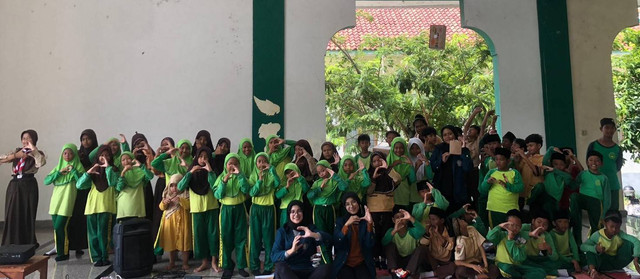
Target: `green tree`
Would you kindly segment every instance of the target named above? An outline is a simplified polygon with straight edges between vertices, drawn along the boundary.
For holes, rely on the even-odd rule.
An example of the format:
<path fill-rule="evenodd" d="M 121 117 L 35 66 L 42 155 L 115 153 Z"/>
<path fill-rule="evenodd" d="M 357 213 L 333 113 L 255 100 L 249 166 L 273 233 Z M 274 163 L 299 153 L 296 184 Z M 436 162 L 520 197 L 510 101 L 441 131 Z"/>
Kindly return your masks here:
<path fill-rule="evenodd" d="M 339 144 L 343 143 L 347 136 L 365 132 L 378 136 L 389 130 L 396 130 L 407 136 L 414 136 L 411 125 L 415 115 L 419 113 L 426 116 L 431 126 L 440 127 L 447 124 L 461 125 L 476 105 L 491 109 L 494 105 L 493 76 L 491 56 L 487 46 L 480 37 L 470 38 L 464 35 L 455 35 L 448 41 L 445 50 L 434 50 L 429 48 L 429 33 L 424 33 L 411 38 L 403 37 L 390 38 L 366 37 L 361 48 L 366 49 L 376 49 L 372 52 L 360 50 L 353 52 L 344 51 L 336 54 L 329 54 L 325 75 L 326 81 L 327 129 L 329 139 Z M 342 42 L 343 38 L 335 37 L 331 40 L 338 45 Z"/>
<path fill-rule="evenodd" d="M 621 32 L 614 42 L 613 48 L 615 52 L 612 58 L 614 92 L 619 126 L 622 132 L 621 146 L 624 150 L 632 153 L 634 160 L 640 159 L 640 46 L 640 31 L 629 28 Z"/>

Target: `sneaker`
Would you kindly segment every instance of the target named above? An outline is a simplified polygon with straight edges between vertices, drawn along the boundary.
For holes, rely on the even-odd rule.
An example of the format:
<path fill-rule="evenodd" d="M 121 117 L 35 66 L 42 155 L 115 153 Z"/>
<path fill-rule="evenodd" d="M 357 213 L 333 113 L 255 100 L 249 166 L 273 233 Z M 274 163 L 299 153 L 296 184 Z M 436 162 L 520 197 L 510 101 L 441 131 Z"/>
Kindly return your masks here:
<path fill-rule="evenodd" d="M 101 260 L 97 261 L 94 263 L 95 268 L 96 267 L 100 267 L 105 265 L 104 264 L 103 261 L 99 261 Z"/>
<path fill-rule="evenodd" d="M 259 276 L 263 274 L 258 270 L 254 270 L 250 272 L 254 275 L 252 276 Z"/>
<path fill-rule="evenodd" d="M 241 276 L 246 278 L 251 276 L 250 275 L 247 271 L 246 271 L 243 269 L 239 269 L 238 272 L 240 276 L 241 274 Z"/>
<path fill-rule="evenodd" d="M 409 272 L 405 270 L 401 269 L 397 269 L 394 273 L 395 273 L 397 277 L 401 279 L 406 278 L 409 276 Z"/>
<path fill-rule="evenodd" d="M 43 254 L 46 256 L 52 256 L 57 254 L 57 251 L 55 245 L 54 248 L 51 250 Z"/>
<path fill-rule="evenodd" d="M 220 278 L 226 279 L 230 279 L 233 275 L 233 270 L 225 269 L 223 272 L 222 277 Z"/>
<path fill-rule="evenodd" d="M 80 249 L 78 250 L 76 250 L 76 256 L 80 256 L 84 255 L 84 251 Z"/>

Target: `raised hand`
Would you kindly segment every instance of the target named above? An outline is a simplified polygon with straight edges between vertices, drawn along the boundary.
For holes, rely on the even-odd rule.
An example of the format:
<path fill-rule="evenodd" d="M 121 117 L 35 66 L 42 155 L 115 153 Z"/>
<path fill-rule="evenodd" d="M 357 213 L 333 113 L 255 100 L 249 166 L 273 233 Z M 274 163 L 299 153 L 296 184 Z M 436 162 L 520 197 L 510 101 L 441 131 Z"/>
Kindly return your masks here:
<path fill-rule="evenodd" d="M 102 163 L 98 166 L 105 168 L 109 166 L 109 163 L 105 156 L 100 156 L 98 161 Z"/>
<path fill-rule="evenodd" d="M 352 215 L 346 222 L 344 226 L 349 226 L 353 224 L 358 225 L 360 221 L 361 218 L 356 215 Z"/>
<path fill-rule="evenodd" d="M 358 168 L 357 172 L 361 171 L 365 169 L 365 166 L 361 159 L 358 159 L 358 164 L 359 168 Z"/>
<path fill-rule="evenodd" d="M 333 156 L 334 162 L 331 164 L 338 164 L 340 162 L 340 158 L 338 154 L 336 153 L 334 153 Z"/>
<path fill-rule="evenodd" d="M 86 171 L 86 173 L 91 174 L 98 174 L 98 171 L 97 173 L 96 168 L 100 167 L 100 165 L 96 163 L 96 164 L 93 165 L 90 169 Z"/>
<path fill-rule="evenodd" d="M 369 224 L 373 224 L 373 222 L 371 214 L 369 209 L 368 206 L 365 205 L 364 207 L 365 213 L 364 217 L 361 219 L 363 219 L 369 223 Z"/>
<path fill-rule="evenodd" d="M 450 154 L 449 152 L 446 152 L 442 154 L 442 160 L 443 162 L 447 162 L 448 158 L 449 158 Z"/>
<path fill-rule="evenodd" d="M 126 138 L 124 134 L 119 134 L 120 138 L 120 143 L 125 143 L 127 142 Z"/>
<path fill-rule="evenodd" d="M 595 248 L 598 254 L 601 254 L 605 252 L 605 248 L 599 243 L 598 242 Z"/>
<path fill-rule="evenodd" d="M 136 159 L 134 159 L 133 162 L 134 162 L 133 166 L 138 167 L 142 166 L 141 165 L 141 163 Z"/>
<path fill-rule="evenodd" d="M 239 174 L 239 169 L 237 167 L 233 166 L 232 167 L 232 168 L 230 172 L 230 173 L 238 175 L 236 174 Z"/>
<path fill-rule="evenodd" d="M 190 171 L 192 174 L 202 169 L 202 168 L 204 168 L 199 165 L 194 165 Z"/>
<path fill-rule="evenodd" d="M 206 161 L 205 164 L 204 169 L 205 169 L 209 172 L 213 172 L 212 168 L 208 161 Z"/>
<path fill-rule="evenodd" d="M 178 159 L 180 159 L 180 163 L 179 165 L 183 167 L 187 168 L 188 166 L 185 160 L 181 157 Z"/>

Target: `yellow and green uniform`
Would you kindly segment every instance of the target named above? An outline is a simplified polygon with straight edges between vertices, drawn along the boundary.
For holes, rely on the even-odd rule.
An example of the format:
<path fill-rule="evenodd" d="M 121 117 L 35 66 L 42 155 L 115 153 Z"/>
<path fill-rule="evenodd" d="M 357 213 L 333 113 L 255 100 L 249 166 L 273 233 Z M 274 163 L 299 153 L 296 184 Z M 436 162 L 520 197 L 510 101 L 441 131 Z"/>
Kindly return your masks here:
<path fill-rule="evenodd" d="M 194 174 L 188 171 L 177 185 L 178 190 L 183 191 L 189 189 L 189 207 L 192 219 L 192 230 L 193 240 L 194 258 L 199 259 L 206 259 L 219 256 L 220 243 L 219 234 L 219 213 L 220 213 L 218 200 L 214 196 L 216 177 L 215 172 L 209 172 L 204 169 L 200 169 Z"/>
<path fill-rule="evenodd" d="M 177 155 L 172 158 L 170 154 L 164 153 L 159 155 L 151 162 L 151 166 L 157 171 L 165 173 L 166 186 L 168 186 L 171 176 L 178 173 L 184 176 L 187 171 L 187 166 L 191 165 L 194 159 L 193 154 L 189 154 L 189 155 L 182 158 L 185 162 L 186 166 L 181 165 L 181 161 L 179 156 Z M 190 141 L 186 139 L 182 139 L 177 143 L 176 147 L 179 148 L 184 144 L 188 144 L 189 150 L 193 149 Z M 211 154 L 208 155 L 211 156 Z"/>
<path fill-rule="evenodd" d="M 252 206 L 250 210 L 250 234 L 249 238 L 250 258 L 250 270 L 255 271 L 260 271 L 260 251 L 264 245 L 265 255 L 271 255 L 271 251 L 275 238 L 275 234 L 277 226 L 274 199 L 275 190 L 280 186 L 280 180 L 273 165 L 266 170 L 259 170 L 256 166 L 253 170 L 248 183 L 252 186 L 249 193 L 252 198 Z M 266 256 L 264 263 L 264 271 L 274 271 L 274 266 L 270 256 Z M 260 152 L 255 157 L 254 163 L 261 156 L 265 157 L 269 162 L 269 156 L 264 152 Z M 262 178 L 260 178 L 260 172 L 262 172 Z"/>
<path fill-rule="evenodd" d="M 120 143 L 118 139 L 114 138 L 110 138 L 107 142 L 107 146 L 109 146 L 108 144 L 112 142 L 115 142 L 120 144 L 120 149 L 117 153 L 113 154 L 112 155 L 113 163 L 116 168 L 121 169 L 122 169 L 122 167 L 120 157 L 121 156 L 123 152 L 129 152 L 130 148 L 127 142 Z M 95 148 L 89 155 L 90 160 L 94 160 L 98 155 L 98 149 L 100 148 Z"/>
<path fill-rule="evenodd" d="M 529 236 L 521 231 L 515 239 L 508 239 L 508 232 L 497 226 L 496 226 L 488 232 L 486 239 L 492 243 L 497 244 L 496 257 L 495 261 L 503 277 L 510 278 L 522 278 L 524 277 L 534 279 L 542 279 L 546 277 L 546 273 L 544 269 L 538 267 L 526 265 L 524 263 L 527 258 L 526 244 Z"/>
<path fill-rule="evenodd" d="M 606 147 L 602 145 L 596 140 L 588 146 L 587 153 L 592 150 L 596 151 L 603 155 L 602 167 L 601 165 L 600 170 L 607 177 L 609 182 L 611 194 L 610 195 L 611 199 L 610 208 L 617 210 L 619 209 L 619 200 L 618 198 L 621 187 L 618 177 L 618 173 L 621 169 L 623 164 L 623 155 L 622 150 L 617 143 L 610 147 Z"/>
<path fill-rule="evenodd" d="M 553 239 L 556 249 L 558 253 L 558 261 L 556 265 L 556 269 L 567 269 L 570 273 L 574 271 L 574 267 L 572 261 L 574 260 L 580 263 L 580 256 L 577 244 L 573 235 L 570 229 L 562 233 L 561 233 L 554 229 L 550 233 Z"/>
<path fill-rule="evenodd" d="M 216 180 L 214 196 L 220 201 L 221 205 L 219 221 L 221 246 L 220 261 L 220 266 L 225 269 L 232 269 L 234 264 L 230 260 L 233 251 L 236 250 L 236 263 L 238 269 L 243 269 L 247 267 L 247 260 L 248 256 L 246 247 L 247 235 L 247 214 L 244 206 L 245 194 L 249 193 L 250 187 L 249 183 L 241 168 L 239 174 L 232 174 L 225 183 L 224 180 L 228 173 L 226 166 L 229 160 L 232 158 L 240 159 L 236 153 L 229 153 L 225 158 L 224 164 L 225 168 L 221 174 Z"/>
<path fill-rule="evenodd" d="M 534 238 L 530 237 L 525 245 L 526 249 L 527 258 L 524 263 L 526 265 L 540 267 L 544 269 L 547 274 L 557 276 L 557 262 L 559 257 L 554 240 L 550 233 L 544 232 L 540 237 Z M 548 253 L 547 251 L 543 252 L 537 246 L 545 241 L 551 248 L 552 252 Z M 528 235 L 532 230 L 530 224 L 523 224 L 521 230 L 523 233 Z"/>
<path fill-rule="evenodd" d="M 349 155 L 345 155 L 341 160 L 339 169 L 338 174 L 342 180 L 348 184 L 347 188 L 345 192 L 355 192 L 362 201 L 369 186 L 371 186 L 371 182 L 370 178 L 366 169 L 362 169 L 360 172 L 355 175 L 353 179 L 349 179 L 350 175 L 344 171 L 344 163 L 349 160 L 353 163 L 355 172 L 358 168 L 358 164 L 354 157 Z M 337 199 L 340 200 L 340 197 Z"/>
<path fill-rule="evenodd" d="M 88 196 L 84 214 L 87 216 L 87 226 L 88 240 L 90 257 L 92 262 L 104 261 L 108 261 L 108 250 L 111 240 L 111 230 L 113 226 L 114 217 L 117 213 L 116 202 L 116 187 L 118 179 L 118 174 L 114 171 L 112 165 L 105 168 L 100 167 L 98 170 L 99 174 L 91 174 L 85 173 L 79 178 L 76 186 L 80 189 L 90 189 Z M 101 187 L 96 186 L 101 185 Z"/>
<path fill-rule="evenodd" d="M 519 208 L 518 201 L 519 195 L 523 190 L 523 185 L 522 178 L 519 172 L 513 168 L 506 171 L 501 171 L 497 169 L 491 169 L 486 175 L 483 181 L 480 185 L 479 190 L 481 194 L 488 195 L 487 208 L 489 224 L 490 229 L 501 223 L 505 222 L 507 219 L 506 213 L 510 210 Z M 487 183 L 489 178 L 494 178 L 497 182 L 493 184 Z M 498 181 L 506 182 L 506 186 L 502 186 Z"/>
<path fill-rule="evenodd" d="M 81 174 L 85 171 L 79 157 L 76 145 L 70 143 L 64 145 L 62 149 L 62 154 L 67 149 L 71 150 L 73 154 L 73 159 L 69 162 L 65 161 L 61 153 L 58 165 L 45 177 L 44 184 L 47 185 L 53 184 L 54 188 L 51 198 L 49 213 L 52 217 L 54 232 L 54 238 L 58 252 L 56 259 L 61 259 L 68 258 L 68 242 L 67 227 L 69 220 L 72 215 L 77 193 L 76 184 Z M 60 172 L 69 166 L 73 168 L 64 174 Z"/>
<path fill-rule="evenodd" d="M 570 200 L 570 211 L 572 216 L 573 230 L 574 236 L 578 244 L 582 243 L 581 229 L 582 219 L 582 211 L 586 209 L 590 225 L 590 234 L 594 233 L 601 227 L 605 212 L 610 208 L 610 190 L 607 176 L 601 173 L 595 174 L 588 170 L 583 170 L 576 178 L 573 185 L 574 188 L 579 186 L 579 193 L 572 194 Z"/>
<path fill-rule="evenodd" d="M 402 138 L 396 137 L 392 142 L 390 146 L 391 150 L 387 158 L 387 163 L 390 167 L 395 161 L 401 160 L 401 163 L 393 167 L 393 170 L 397 172 L 401 177 L 401 181 L 394 192 L 394 205 L 409 208 L 410 203 L 420 202 L 421 198 L 417 190 L 415 170 L 412 165 L 403 158 L 397 155 L 393 151 L 394 147 L 398 142 L 404 146 L 405 154 L 403 154 L 407 159 L 409 154 L 406 141 Z"/>
<path fill-rule="evenodd" d="M 610 238 L 606 236 L 603 228 L 591 235 L 580 247 L 581 250 L 586 253 L 587 261 L 588 265 L 594 265 L 599 272 L 605 271 L 618 270 L 627 266 L 633 259 L 633 258 L 640 257 L 640 242 L 637 238 L 622 231 Z M 601 255 L 596 250 L 596 245 L 599 244 L 606 249 Z"/>
<path fill-rule="evenodd" d="M 418 247 L 420 238 L 425 234 L 425 228 L 418 222 L 414 222 L 413 226 L 409 227 L 407 232 L 403 237 L 398 233 L 392 235 L 393 228 L 388 229 L 383 238 L 381 244 L 385 246 L 391 243 L 395 244 L 398 250 L 398 254 L 403 257 L 406 257 L 412 254 L 417 247 Z"/>
<path fill-rule="evenodd" d="M 362 153 L 358 153 L 355 157 L 355 160 L 356 162 L 361 161 L 364 165 L 366 170 L 367 169 L 370 167 L 371 159 L 373 152 L 368 152 L 370 153 L 366 156 L 362 156 Z M 356 165 L 358 165 L 357 163 Z"/>
<path fill-rule="evenodd" d="M 478 200 L 477 204 L 478 214 L 485 224 L 489 224 L 489 219 L 487 209 L 488 193 L 484 193 L 479 190 Z M 493 157 L 488 156 L 480 165 L 479 175 L 478 178 L 479 180 L 478 185 L 481 186 L 486 175 L 489 171 L 498 168 Z"/>
<path fill-rule="evenodd" d="M 269 156 L 270 164 L 276 168 L 276 172 L 278 176 L 281 180 L 285 179 L 284 174 L 284 168 L 286 164 L 291 162 L 294 154 L 294 146 L 296 141 L 289 140 L 285 140 L 285 143 L 283 144 L 288 146 L 279 146 L 275 152 L 271 153 L 269 149 L 268 144 L 270 140 L 277 137 L 277 135 L 271 135 L 266 138 L 265 152 L 267 152 Z"/>
<path fill-rule="evenodd" d="M 275 192 L 275 196 L 280 200 L 280 205 L 279 209 L 280 213 L 280 221 L 279 225 L 282 226 L 287 222 L 288 216 L 286 210 L 290 202 L 295 200 L 303 202 L 303 196 L 307 193 L 310 188 L 305 178 L 302 176 L 300 171 L 296 164 L 292 163 L 288 163 L 285 167 L 285 171 L 290 170 L 298 173 L 299 177 L 287 188 L 287 184 L 286 181 L 280 185 L 280 189 Z"/>
<path fill-rule="evenodd" d="M 449 205 L 449 203 L 446 199 L 440 192 L 440 191 L 434 188 L 431 192 L 434 202 L 427 204 L 423 202 L 417 203 L 413 206 L 412 215 L 416 220 L 417 222 L 421 223 L 425 228 L 429 220 L 429 213 L 431 208 L 436 207 L 446 211 Z"/>
<path fill-rule="evenodd" d="M 240 164 L 243 173 L 247 178 L 251 175 L 255 165 L 254 160 L 254 158 L 256 155 L 252 141 L 250 138 L 244 138 L 240 140 L 237 153 L 239 158 Z M 243 153 L 243 147 L 244 143 L 249 143 L 251 146 L 251 152 L 248 156 Z"/>
<path fill-rule="evenodd" d="M 336 214 L 334 205 L 337 203 L 341 193 L 345 191 L 348 185 L 338 174 L 334 174 L 331 178 L 328 179 L 323 189 L 321 186 L 324 180 L 321 178 L 315 181 L 313 185 L 307 194 L 307 196 L 313 205 L 313 222 L 319 230 L 327 233 L 332 234 L 334 230 Z M 326 264 L 331 263 L 331 247 L 327 247 L 326 245 L 321 245 L 323 261 Z M 329 163 L 325 160 L 321 160 L 318 164 L 326 168 L 330 168 Z"/>
<path fill-rule="evenodd" d="M 139 166 L 140 167 L 134 166 L 122 175 L 119 176 L 116 187 L 119 192 L 117 196 L 117 214 L 116 219 L 135 217 L 144 218 L 146 215 L 143 189 L 147 182 L 153 178 L 154 174 L 143 165 Z M 123 152 L 122 156 L 130 156 L 131 159 L 135 158 L 131 152 Z"/>

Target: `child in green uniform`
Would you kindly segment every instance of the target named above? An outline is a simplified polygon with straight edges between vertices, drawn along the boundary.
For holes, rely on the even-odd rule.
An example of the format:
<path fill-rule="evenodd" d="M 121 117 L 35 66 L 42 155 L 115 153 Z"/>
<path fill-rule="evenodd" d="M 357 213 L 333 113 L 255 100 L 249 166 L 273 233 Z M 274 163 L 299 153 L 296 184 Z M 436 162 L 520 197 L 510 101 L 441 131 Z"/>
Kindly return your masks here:
<path fill-rule="evenodd" d="M 484 237 L 487 233 L 487 228 L 480 217 L 475 209 L 473 209 L 471 204 L 464 204 L 463 207 L 449 215 L 449 218 L 452 219 L 458 218 L 465 221 L 469 225 L 473 227 Z"/>
<path fill-rule="evenodd" d="M 586 254 L 589 271 L 589 275 L 593 278 L 601 278 L 598 273 L 606 271 L 619 270 L 627 266 L 632 260 L 636 270 L 640 270 L 640 266 L 638 260 L 640 256 L 640 242 L 637 238 L 626 233 L 620 230 L 622 219 L 620 212 L 616 210 L 610 210 L 606 213 L 605 222 L 605 227 L 592 234 L 590 238 L 579 247 Z"/>
<path fill-rule="evenodd" d="M 438 189 L 435 189 L 431 183 L 424 181 L 417 183 L 418 191 L 423 200 L 421 203 L 417 203 L 413 206 L 412 215 L 416 220 L 426 227 L 429 222 L 429 213 L 432 208 L 439 208 L 445 210 L 447 210 L 449 203 L 442 195 Z"/>
<path fill-rule="evenodd" d="M 603 161 L 600 170 L 603 174 L 607 176 L 610 186 L 611 196 L 610 208 L 618 210 L 619 208 L 619 190 L 621 188 L 617 173 L 621 170 L 624 161 L 621 147 L 612 140 L 617 130 L 616 125 L 612 118 L 602 118 L 600 121 L 600 129 L 602 133 L 602 137 L 592 142 L 588 147 L 587 152 L 592 150 L 598 152 L 603 155 Z"/>
<path fill-rule="evenodd" d="M 370 136 L 367 134 L 362 134 L 358 136 L 357 140 L 358 146 L 360 149 L 360 153 L 359 153 L 355 156 L 355 160 L 358 162 L 362 162 L 366 169 L 370 166 L 372 152 L 368 151 L 371 143 Z"/>
<path fill-rule="evenodd" d="M 391 273 L 395 273 L 398 278 L 405 278 L 412 275 L 419 277 L 419 267 L 424 261 L 428 259 L 428 250 L 426 246 L 419 244 L 419 240 L 425 234 L 425 228 L 410 215 L 407 211 L 401 209 L 395 214 L 393 218 L 394 227 L 387 230 L 382 240 L 387 260 L 388 267 Z"/>
<path fill-rule="evenodd" d="M 530 266 L 539 267 L 545 270 L 546 274 L 557 276 L 557 263 L 559 256 L 553 238 L 549 232 L 548 234 L 549 218 L 545 211 L 538 208 L 534 208 L 532 214 L 532 220 L 531 224 L 523 224 L 522 228 L 522 232 L 526 233 L 529 237 L 526 246 L 527 259 L 523 264 Z"/>
<path fill-rule="evenodd" d="M 240 165 L 244 175 L 247 177 L 251 176 L 254 166 L 254 161 L 256 154 L 251 138 L 244 138 L 240 141 L 237 153 L 240 160 Z"/>
<path fill-rule="evenodd" d="M 276 135 L 271 135 L 266 138 L 266 142 L 265 151 L 269 156 L 270 164 L 276 168 L 276 172 L 278 176 L 281 180 L 284 180 L 284 167 L 286 164 L 291 162 L 295 151 L 294 146 L 297 142 L 290 140 L 284 140 L 280 138 Z"/>
<path fill-rule="evenodd" d="M 581 172 L 576 178 L 573 187 L 579 187 L 579 193 L 575 193 L 571 195 L 570 203 L 572 216 L 573 230 L 574 236 L 578 244 L 582 243 L 582 210 L 586 210 L 589 218 L 590 226 L 589 236 L 597 231 L 601 225 L 601 221 L 605 212 L 610 208 L 610 190 L 607 176 L 603 174 L 599 170 L 602 164 L 602 155 L 596 151 L 589 151 L 587 158 L 587 165 L 588 169 Z"/>
<path fill-rule="evenodd" d="M 512 278 L 522 278 L 526 276 L 527 279 L 542 279 L 546 277 L 546 273 L 542 268 L 523 265 L 523 262 L 527 259 L 526 244 L 529 236 L 521 231 L 522 225 L 520 216 L 520 212 L 516 209 L 511 209 L 507 214 L 507 222 L 502 223 L 492 228 L 487 235 L 486 239 L 497 245 L 496 257 L 495 261 L 503 277 Z"/>
<path fill-rule="evenodd" d="M 180 192 L 189 189 L 189 208 L 192 219 L 192 227 L 194 258 L 202 260 L 201 265 L 193 271 L 198 272 L 209 269 L 209 258 L 211 258 L 210 266 L 218 273 L 220 270 L 218 262 L 220 240 L 219 239 L 219 213 L 220 213 L 218 200 L 214 196 L 216 176 L 213 167 L 212 151 L 207 145 L 203 145 L 193 154 L 196 156 L 185 175 L 179 182 L 177 187 Z"/>
<path fill-rule="evenodd" d="M 483 152 L 483 160 L 480 164 L 479 175 L 478 177 L 479 181 L 478 185 L 482 184 L 485 177 L 489 171 L 497 168 L 495 160 L 496 153 L 495 152 L 496 148 L 500 147 L 500 137 L 496 134 L 488 134 L 483 137 L 481 141 L 483 145 L 479 147 Z M 487 194 L 478 190 L 477 203 L 478 212 L 484 223 L 489 223 L 487 208 L 488 197 Z M 506 158 L 510 159 L 510 156 Z"/>
<path fill-rule="evenodd" d="M 348 184 L 346 192 L 352 192 L 356 193 L 361 201 L 368 188 L 371 184 L 371 181 L 367 171 L 363 162 L 357 162 L 353 157 L 349 155 L 345 155 L 341 160 L 339 169 L 338 174 L 342 180 Z M 358 166 L 357 170 L 354 168 Z"/>
<path fill-rule="evenodd" d="M 332 170 L 329 161 L 322 160 L 317 163 L 316 167 L 319 179 L 315 181 L 313 185 L 307 194 L 307 196 L 313 205 L 313 222 L 319 230 L 330 234 L 333 233 L 336 215 L 334 206 L 340 196 L 340 194 L 346 190 L 348 185 Z M 321 244 L 323 262 L 328 265 L 332 260 L 331 252 L 331 248 Z"/>
<path fill-rule="evenodd" d="M 570 187 L 573 180 L 567 169 L 567 164 L 565 154 L 556 151 L 554 147 L 550 147 L 545 155 L 543 162 L 543 169 L 545 170 L 544 179 L 544 183 L 541 185 L 537 185 L 532 191 L 529 203 L 540 207 L 545 211 L 553 218 L 553 214 L 559 210 L 560 201 L 566 188 Z"/>
<path fill-rule="evenodd" d="M 143 188 L 146 183 L 153 178 L 153 173 L 134 159 L 134 155 L 130 152 L 124 152 L 120 155 L 122 168 L 116 187 L 119 192 L 117 199 L 117 214 L 116 219 L 121 222 L 127 219 L 138 217 L 142 218 L 146 217 L 144 198 Z"/>
<path fill-rule="evenodd" d="M 221 175 L 216 179 L 214 196 L 220 200 L 221 206 L 219 222 L 221 246 L 221 266 L 224 270 L 222 278 L 230 278 L 233 274 L 234 265 L 237 265 L 239 274 L 244 277 L 248 277 L 249 273 L 243 269 L 247 267 L 247 249 L 246 245 L 247 235 L 247 214 L 244 206 L 245 194 L 249 193 L 250 187 L 248 180 L 242 172 L 238 155 L 235 153 L 229 153 L 226 157 L 224 162 L 225 168 Z M 237 263 L 232 262 L 231 255 L 235 249 Z"/>
<path fill-rule="evenodd" d="M 274 242 L 276 226 L 276 217 L 274 201 L 274 192 L 280 185 L 280 180 L 275 170 L 275 167 L 269 164 L 269 156 L 264 152 L 260 152 L 255 157 L 255 166 L 250 177 L 249 182 L 252 186 L 249 193 L 252 197 L 252 205 L 250 211 L 250 222 L 249 226 L 250 232 L 249 240 L 250 254 L 250 269 L 254 276 L 271 274 L 273 270 L 273 263 L 269 257 L 265 257 L 264 266 L 264 272 L 260 273 L 260 260 L 259 258 L 261 250 L 264 244 L 265 255 L 270 255 Z"/>
<path fill-rule="evenodd" d="M 558 261 L 556 265 L 558 269 L 566 269 L 570 274 L 574 272 L 580 273 L 581 271 L 580 256 L 577 244 L 570 228 L 570 216 L 568 210 L 559 210 L 554 216 L 554 228 L 550 233 L 553 239 L 558 255 Z"/>
<path fill-rule="evenodd" d="M 120 141 L 116 138 L 110 138 L 103 144 L 110 147 L 110 149 L 115 167 L 122 170 L 121 160 L 120 156 L 122 155 L 122 152 L 130 151 L 130 148 L 127 142 L 124 134 L 120 134 Z M 98 149 L 96 148 L 89 154 L 89 158 L 96 158 L 98 153 Z"/>
<path fill-rule="evenodd" d="M 393 170 L 399 174 L 401 178 L 401 181 L 394 192 L 394 204 L 395 202 L 394 210 L 403 209 L 408 211 L 412 210 L 410 206 L 412 202 L 420 202 L 420 197 L 417 192 L 416 179 L 415 171 L 408 156 L 408 150 L 406 141 L 400 137 L 395 137 L 390 145 L 391 150 L 387 158 L 388 169 Z"/>
<path fill-rule="evenodd" d="M 90 169 L 79 178 L 76 187 L 84 189 L 91 189 L 88 195 L 84 213 L 87 217 L 87 227 L 90 257 L 95 266 L 103 266 L 111 264 L 108 258 L 108 249 L 111 239 L 111 232 L 114 217 L 117 212 L 116 207 L 116 192 L 115 188 L 118 180 L 118 171 L 114 166 L 111 149 L 108 145 L 101 145 L 97 150 L 97 157 L 93 159 L 94 164 Z"/>
<path fill-rule="evenodd" d="M 159 155 L 151 162 L 151 166 L 157 171 L 165 173 L 166 185 L 168 187 L 171 175 L 179 173 L 184 176 L 187 172 L 187 168 L 192 164 L 194 159 L 192 155 L 192 146 L 190 141 L 186 139 L 183 139 L 178 142 L 177 146 L 168 150 L 164 153 Z"/>
<path fill-rule="evenodd" d="M 280 227 L 287 223 L 288 218 L 286 210 L 290 202 L 295 200 L 303 202 L 303 196 L 309 191 L 309 186 L 305 178 L 301 174 L 299 169 L 296 164 L 292 163 L 285 164 L 285 170 L 286 184 L 282 184 L 275 194 L 276 198 L 280 199 L 280 221 L 279 223 Z"/>
<path fill-rule="evenodd" d="M 434 174 L 432 169 L 430 165 L 429 157 L 427 157 L 425 152 L 424 145 L 419 138 L 410 138 L 409 141 L 409 157 L 415 170 L 416 177 L 416 181 L 422 181 L 426 180 L 431 181 L 433 180 Z"/>
<path fill-rule="evenodd" d="M 520 174 L 517 170 L 509 168 L 510 151 L 504 148 L 496 148 L 495 155 L 497 168 L 491 170 L 486 174 L 482 183 L 479 189 L 480 193 L 488 196 L 487 209 L 488 215 L 489 227 L 493 228 L 507 220 L 507 212 L 513 209 L 518 209 L 518 199 L 519 195 L 523 190 L 523 183 Z"/>
<path fill-rule="evenodd" d="M 45 185 L 54 184 L 54 189 L 51 198 L 49 214 L 52 216 L 54 232 L 54 238 L 57 249 L 57 254 L 56 261 L 61 261 L 68 260 L 68 244 L 67 225 L 69 220 L 72 215 L 77 192 L 76 184 L 79 178 L 85 171 L 79 158 L 76 145 L 69 143 L 63 146 L 62 153 L 59 159 L 59 163 L 46 177 L 44 181 Z"/>

